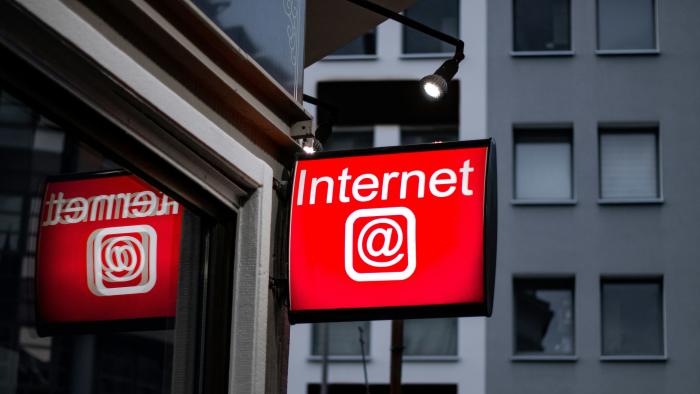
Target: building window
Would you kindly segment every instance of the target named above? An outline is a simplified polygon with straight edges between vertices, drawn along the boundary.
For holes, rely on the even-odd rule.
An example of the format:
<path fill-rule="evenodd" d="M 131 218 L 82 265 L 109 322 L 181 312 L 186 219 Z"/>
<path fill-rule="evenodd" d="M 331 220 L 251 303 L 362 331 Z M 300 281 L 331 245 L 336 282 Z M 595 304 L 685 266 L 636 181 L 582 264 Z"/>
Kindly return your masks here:
<path fill-rule="evenodd" d="M 656 50 L 656 31 L 655 0 L 597 0 L 598 28 L 598 50 L 622 51 L 627 50 Z"/>
<path fill-rule="evenodd" d="M 644 129 L 617 129 L 601 129 L 599 141 L 600 147 L 600 197 L 604 200 L 621 200 L 625 201 L 646 200 L 657 200 L 661 197 L 659 177 L 658 142 L 658 133 L 656 128 Z"/>
<path fill-rule="evenodd" d="M 514 129 L 514 199 L 522 202 L 533 201 L 543 201 L 552 202 L 573 200 L 572 129 Z"/>
<path fill-rule="evenodd" d="M 570 0 L 513 0 L 513 12 L 514 52 L 571 51 L 570 12 Z"/>
<path fill-rule="evenodd" d="M 402 145 L 421 144 L 440 142 L 456 141 L 459 139 L 457 126 L 401 126 L 401 139 L 400 141 Z"/>
<path fill-rule="evenodd" d="M 355 38 L 347 44 L 339 48 L 328 56 L 329 59 L 338 58 L 350 58 L 364 56 L 372 56 L 376 55 L 376 27 L 364 34 Z"/>
<path fill-rule="evenodd" d="M 322 328 L 324 324 L 328 326 L 328 354 L 331 356 L 361 356 L 362 352 L 360 341 L 360 327 L 363 332 L 364 350 L 364 354 L 368 356 L 369 346 L 369 332 L 370 324 L 367 320 L 358 322 L 342 322 L 313 324 L 312 329 L 312 345 L 311 354 L 314 356 L 322 356 L 323 348 Z"/>
<path fill-rule="evenodd" d="M 601 280 L 602 326 L 602 356 L 663 356 L 665 352 L 664 347 L 663 298 L 662 278 L 605 278 Z"/>
<path fill-rule="evenodd" d="M 403 12 L 408 17 L 446 34 L 452 36 L 459 37 L 459 2 L 456 0 L 443 0 L 439 1 L 419 0 L 415 4 Z M 450 54 L 454 52 L 454 46 L 427 35 L 404 25 L 403 28 L 403 54 Z"/>
<path fill-rule="evenodd" d="M 404 356 L 457 356 L 457 332 L 458 320 L 455 318 L 434 318 L 432 319 L 409 319 L 404 321 Z"/>
<path fill-rule="evenodd" d="M 369 127 L 334 127 L 332 132 L 329 138 L 324 145 L 323 149 L 327 151 L 336 150 L 362 149 L 373 147 L 374 133 L 373 129 L 370 125 Z"/>
<path fill-rule="evenodd" d="M 515 355 L 556 356 L 573 355 L 575 350 L 574 335 L 574 278 L 514 278 L 515 335 Z"/>

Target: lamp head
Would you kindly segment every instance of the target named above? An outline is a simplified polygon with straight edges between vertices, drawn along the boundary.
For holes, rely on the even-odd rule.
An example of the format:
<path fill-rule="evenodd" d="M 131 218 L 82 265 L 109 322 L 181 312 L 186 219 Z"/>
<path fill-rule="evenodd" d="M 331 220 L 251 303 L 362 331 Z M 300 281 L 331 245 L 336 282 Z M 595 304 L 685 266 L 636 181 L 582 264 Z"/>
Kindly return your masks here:
<path fill-rule="evenodd" d="M 420 80 L 420 84 L 426 96 L 433 100 L 439 100 L 447 91 L 449 82 L 454 76 L 458 70 L 459 59 L 453 58 L 444 62 L 433 74 L 426 76 Z"/>

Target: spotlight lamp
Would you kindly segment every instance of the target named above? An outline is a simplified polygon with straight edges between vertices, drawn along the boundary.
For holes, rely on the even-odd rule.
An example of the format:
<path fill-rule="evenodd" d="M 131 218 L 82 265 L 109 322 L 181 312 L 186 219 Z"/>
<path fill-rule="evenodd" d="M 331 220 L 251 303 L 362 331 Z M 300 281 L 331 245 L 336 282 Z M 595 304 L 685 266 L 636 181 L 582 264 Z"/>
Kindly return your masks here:
<path fill-rule="evenodd" d="M 425 76 L 420 80 L 420 84 L 426 96 L 431 99 L 437 100 L 444 96 L 447 91 L 449 82 L 455 75 L 458 69 L 459 60 L 455 57 L 444 62 L 433 74 Z"/>
<path fill-rule="evenodd" d="M 465 58 L 464 51 L 464 42 L 459 39 L 432 28 L 417 21 L 395 12 L 371 1 L 367 0 L 345 0 L 370 11 L 396 21 L 404 25 L 444 42 L 454 46 L 455 50 L 454 57 L 444 62 L 436 72 L 421 79 L 420 84 L 426 96 L 433 100 L 439 100 L 447 91 L 449 81 L 454 77 L 458 69 L 458 63 Z"/>
<path fill-rule="evenodd" d="M 316 138 L 312 136 L 308 136 L 308 137 L 303 138 L 301 145 L 302 145 L 302 149 L 305 153 L 309 154 L 313 154 L 314 153 L 322 150 L 322 145 Z"/>

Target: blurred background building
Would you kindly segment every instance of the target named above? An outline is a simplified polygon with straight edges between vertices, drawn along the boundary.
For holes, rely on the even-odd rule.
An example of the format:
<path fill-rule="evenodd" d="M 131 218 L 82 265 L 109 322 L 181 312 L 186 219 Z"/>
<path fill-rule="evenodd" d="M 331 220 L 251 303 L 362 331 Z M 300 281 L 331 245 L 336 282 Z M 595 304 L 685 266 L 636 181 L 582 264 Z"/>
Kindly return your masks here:
<path fill-rule="evenodd" d="M 696 372 L 700 344 L 693 339 L 700 328 L 697 283 L 700 276 L 696 221 L 700 216 L 700 163 L 695 152 L 700 145 L 700 24 L 700 3 L 676 0 L 602 0 L 583 2 L 567 0 L 418 1 L 404 14 L 465 41 L 465 58 L 445 100 L 430 104 L 417 95 L 417 80 L 437 67 L 453 51 L 390 20 L 305 71 L 305 91 L 339 107 L 340 111 L 327 150 L 493 137 L 497 140 L 499 159 L 499 243 L 494 314 L 490 319 L 444 319 L 407 321 L 404 384 L 444 384 L 430 388 L 430 392 L 487 393 L 691 393 L 700 390 L 700 377 Z M 367 332 L 369 383 L 386 385 L 389 379 L 390 322 L 335 323 L 331 327 L 330 392 L 364 392 L 357 324 Z M 292 326 L 289 379 L 289 393 L 317 392 L 321 374 L 317 325 Z M 317 122 L 328 120 L 322 110 L 317 110 Z"/>

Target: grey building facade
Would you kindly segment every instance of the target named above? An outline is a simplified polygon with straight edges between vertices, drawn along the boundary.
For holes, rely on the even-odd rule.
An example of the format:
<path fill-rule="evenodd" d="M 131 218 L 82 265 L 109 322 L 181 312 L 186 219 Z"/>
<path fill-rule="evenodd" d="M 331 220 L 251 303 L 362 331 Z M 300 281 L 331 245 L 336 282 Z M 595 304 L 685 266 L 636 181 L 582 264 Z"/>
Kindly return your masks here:
<path fill-rule="evenodd" d="M 699 355 L 700 309 L 700 249 L 696 222 L 700 215 L 700 161 L 697 153 L 700 143 L 700 2 L 677 0 L 633 1 L 557 1 L 495 0 L 488 3 L 487 119 L 489 135 L 497 140 L 499 152 L 499 244 L 494 313 L 487 321 L 487 393 L 700 393 Z"/>

